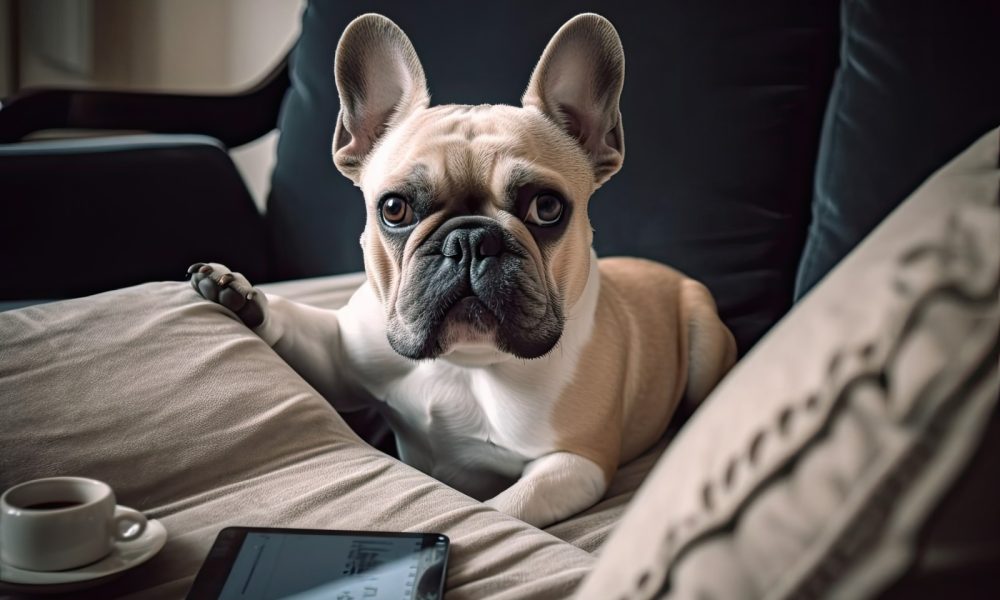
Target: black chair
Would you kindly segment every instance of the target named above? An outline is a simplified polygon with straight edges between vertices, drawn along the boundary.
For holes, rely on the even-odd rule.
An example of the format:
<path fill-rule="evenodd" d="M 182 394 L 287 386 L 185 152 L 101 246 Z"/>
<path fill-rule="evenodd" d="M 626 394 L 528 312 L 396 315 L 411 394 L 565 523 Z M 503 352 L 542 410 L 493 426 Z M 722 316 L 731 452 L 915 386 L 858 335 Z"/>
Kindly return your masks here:
<path fill-rule="evenodd" d="M 0 112 L 0 257 L 6 277 L 0 280 L 0 301 L 12 302 L 73 297 L 157 279 L 181 278 L 185 264 L 207 258 L 232 261 L 257 281 L 272 280 L 265 223 L 226 150 L 254 140 L 274 129 L 289 82 L 287 59 L 283 62 L 254 87 L 235 95 L 215 96 L 80 90 L 29 90 L 3 102 Z M 48 129 L 73 130 L 143 131 L 161 135 L 117 135 L 106 137 L 17 143 L 29 134 Z"/>

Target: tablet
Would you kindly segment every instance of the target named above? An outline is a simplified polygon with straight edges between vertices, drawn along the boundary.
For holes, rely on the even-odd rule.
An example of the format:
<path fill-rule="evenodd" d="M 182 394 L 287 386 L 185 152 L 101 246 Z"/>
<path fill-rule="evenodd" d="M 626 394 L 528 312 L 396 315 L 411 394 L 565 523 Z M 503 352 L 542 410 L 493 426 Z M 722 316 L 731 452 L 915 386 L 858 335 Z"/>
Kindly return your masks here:
<path fill-rule="evenodd" d="M 266 600 L 281 598 L 300 600 L 333 599 L 420 600 L 439 599 L 443 596 L 449 541 L 446 536 L 434 533 L 398 533 L 247 527 L 228 527 L 219 533 L 187 596 L 189 600 L 213 599 Z"/>

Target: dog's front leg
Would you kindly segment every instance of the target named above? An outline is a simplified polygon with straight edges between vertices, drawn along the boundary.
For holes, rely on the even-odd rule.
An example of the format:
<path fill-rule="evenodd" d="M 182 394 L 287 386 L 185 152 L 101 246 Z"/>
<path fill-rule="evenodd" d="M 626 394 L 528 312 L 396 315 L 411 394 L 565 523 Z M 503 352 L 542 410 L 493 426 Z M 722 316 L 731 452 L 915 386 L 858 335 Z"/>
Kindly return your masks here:
<path fill-rule="evenodd" d="M 541 528 L 562 520 L 596 503 L 604 494 L 608 483 L 605 471 L 596 463 L 579 455 L 568 452 L 555 452 L 536 459 L 527 465 L 520 479 L 508 489 L 486 502 L 487 505 L 537 527 Z"/>
<path fill-rule="evenodd" d="M 338 410 L 353 410 L 364 406 L 369 395 L 347 374 L 351 371 L 343 363 L 340 325 L 336 311 L 317 308 L 302 304 L 277 296 L 269 296 L 253 287 L 243 275 L 230 271 L 226 266 L 216 263 L 197 263 L 189 269 L 193 286 L 199 294 L 230 309 L 287 363 Z"/>
<path fill-rule="evenodd" d="M 343 353 L 342 333 L 337 311 L 319 308 L 295 302 L 279 296 L 268 295 L 268 308 L 263 324 L 254 330 L 287 363 L 338 410 L 355 410 L 366 406 L 370 397 L 367 391 L 357 383 Z"/>

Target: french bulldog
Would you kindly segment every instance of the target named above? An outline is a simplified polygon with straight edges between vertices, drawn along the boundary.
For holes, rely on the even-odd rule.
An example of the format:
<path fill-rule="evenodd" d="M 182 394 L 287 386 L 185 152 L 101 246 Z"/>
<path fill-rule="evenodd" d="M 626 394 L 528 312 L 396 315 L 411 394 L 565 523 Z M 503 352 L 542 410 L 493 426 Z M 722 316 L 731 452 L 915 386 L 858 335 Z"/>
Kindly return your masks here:
<path fill-rule="evenodd" d="M 361 236 L 367 280 L 340 311 L 323 310 L 258 292 L 244 277 L 217 263 L 195 264 L 189 271 L 197 292 L 229 308 L 340 411 L 376 405 L 395 431 L 401 460 L 498 510 L 540 527 L 562 520 L 598 502 L 619 465 L 638 456 L 661 438 L 678 403 L 702 400 L 735 361 L 735 341 L 718 316 L 712 296 L 703 285 L 659 263 L 629 258 L 596 259 L 587 209 L 591 194 L 621 168 L 625 152 L 619 101 L 624 75 L 624 56 L 619 36 L 609 21 L 591 13 L 570 19 L 551 39 L 532 74 L 521 105 L 430 105 L 423 68 L 409 39 L 390 19 L 370 13 L 354 20 L 343 33 L 335 57 L 335 78 L 341 106 L 332 143 L 334 165 L 364 192 L 368 220 Z"/>

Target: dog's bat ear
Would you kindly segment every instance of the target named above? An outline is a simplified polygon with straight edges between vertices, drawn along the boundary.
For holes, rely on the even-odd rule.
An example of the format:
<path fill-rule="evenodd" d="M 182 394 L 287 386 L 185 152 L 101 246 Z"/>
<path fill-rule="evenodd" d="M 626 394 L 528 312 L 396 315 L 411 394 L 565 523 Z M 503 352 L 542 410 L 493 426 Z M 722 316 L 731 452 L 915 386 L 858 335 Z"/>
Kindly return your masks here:
<path fill-rule="evenodd" d="M 335 166 L 347 177 L 358 183 L 362 164 L 381 136 L 413 111 L 430 105 L 424 71 L 411 42 L 400 28 L 388 18 L 377 14 L 365 14 L 352 21 L 344 31 L 336 51 L 334 72 L 340 101 L 340 109 L 333 139 L 333 154 Z"/>
<path fill-rule="evenodd" d="M 605 18 L 595 14 L 580 14 L 564 24 L 548 44 L 532 75 L 527 89 L 522 99 L 522 106 L 536 108 L 560 125 L 567 133 L 578 141 L 589 156 L 593 166 L 596 184 L 601 185 L 619 170 L 624 158 L 624 137 L 619 102 L 624 80 L 624 55 L 620 39 L 613 25 Z"/>

